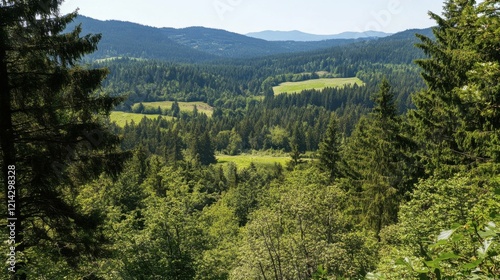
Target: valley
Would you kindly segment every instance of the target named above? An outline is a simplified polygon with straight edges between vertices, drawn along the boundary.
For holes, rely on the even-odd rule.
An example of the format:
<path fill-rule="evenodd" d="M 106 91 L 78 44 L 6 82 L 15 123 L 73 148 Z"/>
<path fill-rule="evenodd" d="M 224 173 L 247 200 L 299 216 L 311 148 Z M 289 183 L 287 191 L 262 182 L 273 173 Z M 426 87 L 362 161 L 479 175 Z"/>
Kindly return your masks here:
<path fill-rule="evenodd" d="M 4 226 L 9 225 L 3 243 L 9 262 L 4 262 L 5 279 L 74 279 L 119 280 L 123 279 L 222 280 L 445 279 L 496 279 L 500 273 L 500 86 L 500 37 L 499 1 L 444 1 L 444 13 L 429 13 L 436 27 L 395 32 L 345 32 L 339 39 L 297 32 L 260 32 L 246 35 L 209 27 L 158 28 L 120 20 L 99 20 L 74 13 L 59 15 L 60 1 L 6 1 L 0 2 L 0 167 L 4 172 L 0 180 L 5 186 Z M 367 25 L 398 25 L 399 1 L 390 1 L 387 9 L 372 11 Z M 215 1 L 216 15 L 236 18 L 259 1 Z M 207 7 L 191 4 L 188 15 L 203 7 L 203 17 L 210 17 Z M 134 17 L 147 7 L 146 3 L 134 3 Z M 300 17 L 290 15 L 291 23 L 300 22 Z M 212 27 L 225 22 L 220 17 Z M 157 17 L 168 18 L 168 10 Z"/>

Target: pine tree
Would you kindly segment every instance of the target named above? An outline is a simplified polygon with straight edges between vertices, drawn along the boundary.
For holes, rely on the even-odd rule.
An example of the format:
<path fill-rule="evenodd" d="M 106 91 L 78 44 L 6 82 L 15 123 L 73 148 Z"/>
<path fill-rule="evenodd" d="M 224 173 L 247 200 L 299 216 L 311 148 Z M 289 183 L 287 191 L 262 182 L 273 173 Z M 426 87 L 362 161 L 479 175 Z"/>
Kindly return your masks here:
<path fill-rule="evenodd" d="M 209 134 L 208 131 L 204 132 L 200 140 L 200 148 L 199 152 L 200 156 L 200 163 L 203 165 L 207 165 L 218 162 L 217 161 L 215 155 L 215 151 Z"/>
<path fill-rule="evenodd" d="M 177 162 L 183 160 L 182 148 L 183 146 L 182 140 L 179 135 L 179 130 L 176 128 L 173 129 L 168 131 L 166 135 L 166 142 L 165 157 L 168 163 L 175 165 Z"/>
<path fill-rule="evenodd" d="M 8 181 L 8 169 L 16 166 L 16 251 L 23 252 L 32 247 L 47 246 L 53 252 L 58 252 L 54 257 L 64 257 L 70 265 L 77 265 L 85 254 L 97 256 L 100 250 L 92 236 L 98 234 L 99 215 L 80 213 L 70 198 L 78 191 L 78 186 L 106 170 L 117 172 L 122 161 L 121 154 L 113 152 L 118 139 L 104 128 L 101 121 L 121 99 L 94 92 L 107 74 L 107 69 L 85 69 L 76 65 L 82 56 L 94 51 L 100 38 L 99 34 L 80 37 L 81 29 L 79 25 L 70 33 L 61 34 L 69 23 L 76 17 L 76 13 L 60 16 L 58 12 L 61 1 L 12 1 L 0 1 L 0 161 L 3 183 Z M 16 278 L 25 280 L 29 259 L 37 256 L 26 255 L 27 262 L 18 263 Z M 9 191 L 6 184 L 5 195 Z"/>
<path fill-rule="evenodd" d="M 394 96 L 391 92 L 391 87 L 388 80 L 384 78 L 381 83 L 380 88 L 377 94 L 374 99 L 375 103 L 375 108 L 374 106 L 373 112 L 377 118 L 382 121 L 387 122 L 396 118 L 397 114 L 397 110 L 394 101 Z"/>
<path fill-rule="evenodd" d="M 319 154 L 320 168 L 324 171 L 329 172 L 331 181 L 341 176 L 339 165 L 341 159 L 340 154 L 340 144 L 341 146 L 340 136 L 338 130 L 338 122 L 337 117 L 334 113 L 332 115 L 322 142 L 320 144 L 319 150 Z"/>
<path fill-rule="evenodd" d="M 357 193 L 356 197 L 359 201 L 359 206 L 362 212 L 362 221 L 376 232 L 377 237 L 384 226 L 397 222 L 397 213 L 399 204 L 409 190 L 407 177 L 408 163 L 400 130 L 400 118 L 396 113 L 396 107 L 394 103 L 394 95 L 388 82 L 384 79 L 378 92 L 374 97 L 376 103 L 372 113 L 365 117 L 361 118 L 347 144 L 344 157 L 348 165 L 351 180 L 354 187 L 353 191 Z"/>
<path fill-rule="evenodd" d="M 479 4 L 471 0 L 449 0 L 445 2 L 443 17 L 430 13 L 431 17 L 437 22 L 437 27 L 433 28 L 435 40 L 419 35 L 421 42 L 418 46 L 430 57 L 416 62 L 423 70 L 422 74 L 429 88 L 413 97 L 417 109 L 410 113 L 412 124 L 419 137 L 421 148 L 420 155 L 427 167 L 428 172 L 451 173 L 484 162 L 500 162 L 500 112 L 499 108 L 500 92 L 498 86 L 500 75 L 499 55 L 500 43 L 498 32 L 500 25 L 498 6 L 498 1 L 485 1 Z"/>
<path fill-rule="evenodd" d="M 204 131 L 201 135 L 195 135 L 191 136 L 191 139 L 189 145 L 190 151 L 193 158 L 198 164 L 207 165 L 218 162 L 215 156 L 215 150 L 212 144 L 212 142 L 208 131 Z"/>
<path fill-rule="evenodd" d="M 180 109 L 179 105 L 177 101 L 174 101 L 172 104 L 171 108 L 172 116 L 176 118 L 180 117 Z"/>

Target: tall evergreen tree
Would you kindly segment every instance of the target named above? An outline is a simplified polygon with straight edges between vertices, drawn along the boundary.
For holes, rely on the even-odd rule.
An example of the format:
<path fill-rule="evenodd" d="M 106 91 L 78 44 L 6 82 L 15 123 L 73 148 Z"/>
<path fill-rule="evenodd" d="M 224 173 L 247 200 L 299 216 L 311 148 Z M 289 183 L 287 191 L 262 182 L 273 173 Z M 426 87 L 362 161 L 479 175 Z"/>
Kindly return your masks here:
<path fill-rule="evenodd" d="M 334 181 L 333 180 L 341 175 L 339 166 L 341 158 L 340 155 L 340 151 L 341 139 L 338 130 L 338 122 L 337 117 L 334 113 L 332 115 L 322 142 L 320 143 L 319 148 L 319 156 L 320 166 L 323 171 L 329 172 L 330 176 L 330 180 Z"/>
<path fill-rule="evenodd" d="M 193 158 L 196 162 L 202 165 L 207 165 L 218 162 L 215 156 L 215 150 L 212 144 L 212 142 L 208 131 L 204 131 L 201 135 L 195 135 L 191 136 L 191 139 L 189 145 L 190 151 Z"/>
<path fill-rule="evenodd" d="M 180 107 L 177 101 L 174 101 L 172 104 L 171 108 L 172 116 L 176 118 L 180 117 Z"/>
<path fill-rule="evenodd" d="M 353 183 L 356 187 L 354 191 L 358 193 L 357 197 L 362 213 L 362 219 L 366 225 L 375 230 L 377 237 L 383 227 L 396 222 L 398 206 L 405 194 L 409 191 L 407 175 L 407 159 L 405 155 L 403 139 L 400 130 L 400 118 L 396 113 L 396 107 L 394 103 L 394 95 L 390 89 L 389 83 L 384 79 L 378 92 L 374 97 L 375 105 L 373 112 L 359 121 L 347 145 L 344 156 L 348 165 Z"/>
<path fill-rule="evenodd" d="M 54 257 L 65 257 L 69 264 L 76 266 L 81 258 L 88 254 L 95 256 L 99 254 L 99 248 L 92 237 L 99 223 L 99 216 L 80 213 L 71 198 L 78 190 L 79 185 L 108 168 L 113 168 L 121 162 L 118 158 L 120 154 L 113 152 L 118 139 L 107 131 L 100 120 L 121 100 L 95 92 L 108 72 L 104 69 L 86 69 L 76 66 L 81 56 L 95 51 L 100 35 L 80 36 L 81 26 L 76 27 L 73 31 L 62 34 L 68 24 L 76 17 L 76 12 L 63 16 L 59 15 L 60 0 L 32 1 L 7 0 L 0 2 L 0 160 L 6 200 L 12 200 L 7 195 L 8 169 L 15 166 L 17 178 L 15 184 L 16 250 L 25 253 L 23 262 L 18 264 L 16 278 L 23 279 L 34 255 L 28 253 L 27 249 L 46 246 L 47 252 L 55 252 Z"/>
<path fill-rule="evenodd" d="M 183 159 L 182 150 L 183 145 L 182 140 L 179 135 L 179 130 L 176 128 L 173 129 L 168 131 L 166 135 L 166 143 L 167 141 L 166 148 L 165 157 L 167 161 L 168 162 L 175 165 L 177 161 L 179 161 Z"/>
<path fill-rule="evenodd" d="M 396 106 L 394 100 L 394 96 L 391 90 L 391 86 L 386 78 L 384 78 L 381 83 L 380 88 L 378 92 L 374 97 L 375 105 L 373 112 L 378 119 L 382 121 L 386 122 L 397 117 L 397 111 Z"/>
<path fill-rule="evenodd" d="M 443 17 L 430 12 L 431 17 L 437 22 L 437 27 L 433 28 L 435 40 L 419 35 L 421 42 L 418 46 L 430 57 L 416 62 L 423 70 L 422 75 L 427 83 L 428 89 L 416 95 L 413 99 L 417 109 L 410 113 L 413 126 L 418 133 L 421 146 L 421 157 L 426 165 L 429 173 L 434 170 L 446 173 L 452 172 L 484 162 L 500 162 L 500 91 L 498 85 L 500 74 L 499 54 L 500 42 L 498 35 L 500 24 L 498 7 L 499 1 L 488 0 L 478 4 L 473 0 L 449 0 L 445 2 Z"/>
<path fill-rule="evenodd" d="M 202 136 L 200 140 L 200 148 L 199 152 L 200 156 L 200 163 L 203 165 L 207 165 L 218 162 L 217 161 L 215 155 L 215 151 L 209 134 L 208 131 L 205 131 Z"/>

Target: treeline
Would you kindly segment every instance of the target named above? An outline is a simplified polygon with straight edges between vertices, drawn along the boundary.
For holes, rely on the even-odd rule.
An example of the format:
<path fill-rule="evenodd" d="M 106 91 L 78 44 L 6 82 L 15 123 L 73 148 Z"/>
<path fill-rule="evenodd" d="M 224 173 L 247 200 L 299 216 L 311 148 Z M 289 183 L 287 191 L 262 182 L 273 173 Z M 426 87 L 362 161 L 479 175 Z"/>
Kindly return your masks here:
<path fill-rule="evenodd" d="M 331 112 L 319 107 L 313 107 L 303 108 L 291 107 L 285 110 L 277 108 L 273 109 L 262 108 L 259 103 L 254 102 L 245 113 L 229 111 L 225 114 L 220 110 L 216 110 L 211 118 L 203 114 L 188 115 L 184 114 L 178 119 L 170 121 L 160 118 L 152 120 L 145 117 L 139 124 L 133 123 L 128 124 L 123 128 L 115 127 L 114 132 L 123 136 L 122 149 L 128 150 L 143 146 L 150 154 L 165 155 L 170 147 L 170 143 L 176 143 L 176 149 L 188 149 L 189 160 L 195 160 L 197 156 L 203 157 L 204 152 L 213 154 L 217 151 L 223 153 L 234 155 L 253 150 L 273 150 L 285 152 L 290 152 L 292 139 L 297 139 L 299 145 L 302 152 L 309 151 L 315 151 L 318 147 L 321 140 L 322 131 L 326 129 Z M 202 141 L 206 146 L 213 148 L 198 152 L 191 143 L 194 141 Z M 209 161 L 202 164 L 214 163 L 216 161 Z"/>
<path fill-rule="evenodd" d="M 185 65 L 176 65 L 168 63 L 151 61 L 140 61 L 129 59 L 118 59 L 105 62 L 97 63 L 93 67 L 106 67 L 111 71 L 107 78 L 103 83 L 104 90 L 111 95 L 127 96 L 127 98 L 123 105 L 119 106 L 118 109 L 129 111 L 134 103 L 140 102 L 163 101 L 175 100 L 178 101 L 199 101 L 206 102 L 212 105 L 218 105 L 225 100 L 234 98 L 241 95 L 245 94 L 245 91 L 239 86 L 237 82 L 215 73 L 205 72 L 199 69 L 195 66 Z"/>

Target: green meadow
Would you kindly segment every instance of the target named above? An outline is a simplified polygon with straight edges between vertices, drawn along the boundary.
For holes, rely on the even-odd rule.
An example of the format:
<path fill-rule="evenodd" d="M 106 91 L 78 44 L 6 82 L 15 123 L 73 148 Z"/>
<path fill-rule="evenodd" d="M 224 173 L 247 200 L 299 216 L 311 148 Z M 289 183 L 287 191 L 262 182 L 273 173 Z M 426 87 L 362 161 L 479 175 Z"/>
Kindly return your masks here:
<path fill-rule="evenodd" d="M 347 85 L 351 85 L 356 84 L 361 86 L 365 84 L 358 78 L 354 77 L 352 78 L 323 78 L 297 82 L 289 82 L 281 83 L 280 85 L 273 87 L 274 94 L 291 93 L 299 93 L 304 90 L 308 90 L 312 89 L 319 90 L 329 87 L 343 87 Z"/>
<path fill-rule="evenodd" d="M 144 114 L 132 113 L 116 111 L 112 111 L 110 115 L 110 121 L 115 123 L 119 126 L 123 128 L 128 121 L 129 125 L 132 121 L 136 123 L 136 124 L 140 122 L 144 117 L 151 119 L 155 119 L 159 117 L 160 116 L 163 118 L 170 118 L 172 117 L 163 116 L 156 114 Z"/>
<path fill-rule="evenodd" d="M 178 102 L 180 110 L 183 112 L 191 112 L 193 111 L 195 106 L 196 106 L 199 113 L 203 113 L 207 115 L 208 116 L 212 116 L 214 108 L 207 104 L 208 103 L 200 102 Z M 160 101 L 158 102 L 144 102 L 142 103 L 146 109 L 150 108 L 155 109 L 159 107 L 163 110 L 170 110 L 174 102 L 172 101 Z"/>
<path fill-rule="evenodd" d="M 275 163 L 278 163 L 284 166 L 290 161 L 290 157 L 285 157 L 267 156 L 261 155 L 243 154 L 235 156 L 223 155 L 218 155 L 217 158 L 218 164 L 226 164 L 230 162 L 235 163 L 238 168 L 245 168 L 249 167 L 252 162 L 257 166 L 274 166 Z"/>

